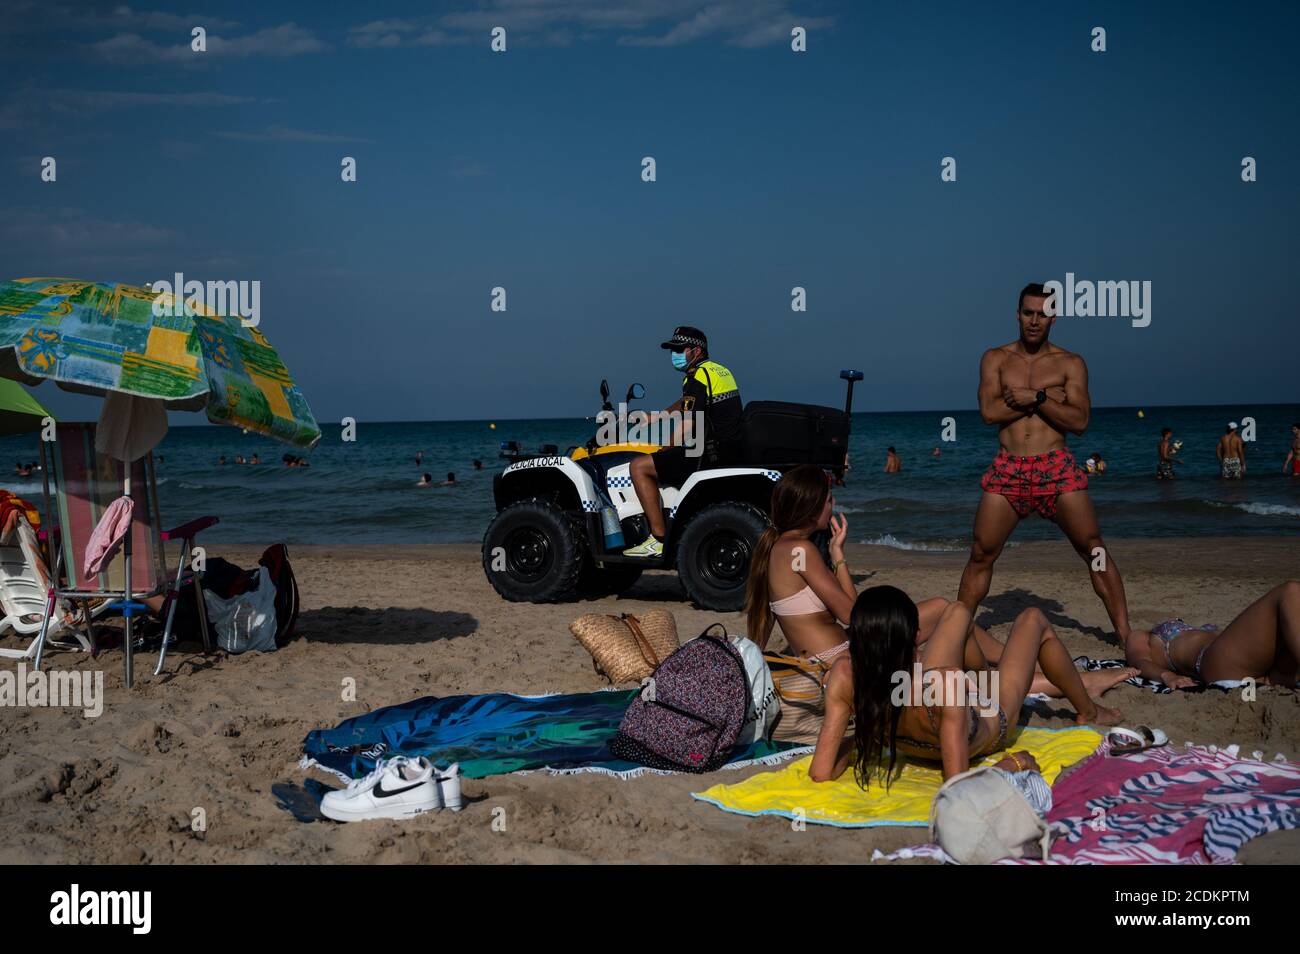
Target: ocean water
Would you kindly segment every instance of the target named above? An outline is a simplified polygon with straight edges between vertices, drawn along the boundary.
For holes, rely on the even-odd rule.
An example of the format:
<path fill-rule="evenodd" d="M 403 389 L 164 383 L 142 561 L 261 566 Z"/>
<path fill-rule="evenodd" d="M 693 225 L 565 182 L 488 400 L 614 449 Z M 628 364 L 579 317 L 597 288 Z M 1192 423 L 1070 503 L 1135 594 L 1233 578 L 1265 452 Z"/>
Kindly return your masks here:
<path fill-rule="evenodd" d="M 156 452 L 163 521 L 178 524 L 201 515 L 217 515 L 222 522 L 203 536 L 208 543 L 374 543 L 479 542 L 493 514 L 491 479 L 505 464 L 498 459 L 500 442 L 511 438 L 533 452 L 543 443 L 556 443 L 562 451 L 585 440 L 595 429 L 591 421 L 549 419 L 488 422 L 359 423 L 356 442 L 342 442 L 338 425 L 327 425 L 320 446 L 308 455 L 311 468 L 287 469 L 279 461 L 289 447 L 232 428 L 209 425 L 173 427 Z M 1294 536 L 1300 552 L 1300 481 L 1281 474 L 1292 422 L 1300 419 L 1300 405 L 1148 408 L 1140 419 L 1136 408 L 1094 409 L 1089 432 L 1070 443 L 1080 461 L 1096 450 L 1107 459 L 1108 471 L 1090 482 L 1104 535 L 1115 538 L 1229 535 Z M 855 413 L 847 487 L 836 489 L 837 503 L 848 519 L 850 540 L 921 550 L 964 550 L 980 493 L 979 478 L 997 449 L 996 430 L 983 424 L 975 412 L 956 413 L 956 442 L 940 442 L 942 412 Z M 1257 440 L 1248 446 L 1248 478 L 1237 483 L 1218 479 L 1214 447 L 1228 420 L 1256 419 Z M 1169 425 L 1184 444 L 1178 480 L 1154 481 L 1157 442 L 1161 427 Z M 36 436 L 0 438 L 0 462 L 36 459 L 40 455 Z M 1034 516 L 1021 523 L 1014 540 L 1056 537 L 1057 529 Z M 0 484 L 41 506 L 41 480 L 35 475 Z M 440 479 L 453 470 L 459 481 L 455 487 L 415 487 L 425 471 Z M 902 474 L 883 474 L 886 447 L 893 445 L 903 458 Z M 217 465 L 219 455 L 260 455 L 260 465 Z M 484 462 L 481 472 L 471 469 L 475 457 Z M 415 464 L 416 451 L 424 451 L 424 464 Z"/>

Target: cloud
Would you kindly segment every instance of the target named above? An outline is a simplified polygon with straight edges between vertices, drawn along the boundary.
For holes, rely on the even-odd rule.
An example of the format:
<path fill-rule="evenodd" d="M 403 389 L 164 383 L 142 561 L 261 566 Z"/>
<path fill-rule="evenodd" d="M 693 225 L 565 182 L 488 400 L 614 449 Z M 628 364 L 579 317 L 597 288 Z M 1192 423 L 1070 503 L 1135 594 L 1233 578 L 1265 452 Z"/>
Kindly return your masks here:
<path fill-rule="evenodd" d="M 613 35 L 617 43 L 631 46 L 666 47 L 713 41 L 744 48 L 757 48 L 789 42 L 791 27 L 798 25 L 811 29 L 830 28 L 835 22 L 833 17 L 793 14 L 784 0 L 721 0 L 705 3 L 688 0 L 562 0 L 544 5 L 533 0 L 486 0 L 475 9 L 449 12 L 425 17 L 375 20 L 350 28 L 345 42 L 358 48 L 391 48 L 458 44 L 487 43 L 493 27 L 504 26 L 511 42 L 545 46 L 567 46 L 577 42 L 601 42 Z"/>
<path fill-rule="evenodd" d="M 0 236 L 28 251 L 34 248 L 59 253 L 75 252 L 83 249 L 97 251 L 107 247 L 127 250 L 141 246 L 154 246 L 177 241 L 179 235 L 171 229 L 131 219 L 103 219 L 89 215 L 81 208 L 57 207 L 47 211 L 28 209 L 12 210 L 0 224 Z"/>
<path fill-rule="evenodd" d="M 157 62 L 200 64 L 209 56 L 223 58 L 279 57 L 284 58 L 326 51 L 331 47 L 309 30 L 290 22 L 241 36 L 229 37 L 209 32 L 206 39 L 206 52 L 197 52 L 192 49 L 188 35 L 182 43 L 162 44 L 135 33 L 123 33 L 89 44 L 90 51 L 95 55 L 110 62 L 127 65 L 149 65 Z"/>
<path fill-rule="evenodd" d="M 256 98 L 206 91 L 184 92 L 159 92 L 70 89 L 47 89 L 28 83 L 20 89 L 14 89 L 6 99 L 0 102 L 0 130 L 34 129 L 44 127 L 55 127 L 68 117 L 85 118 L 100 113 L 122 109 L 146 110 L 171 108 L 194 109 L 242 105 L 257 102 Z"/>
<path fill-rule="evenodd" d="M 4 17 L 0 19 L 0 33 L 44 32 L 55 27 L 60 33 L 113 30 L 171 32 L 179 31 L 188 36 L 192 27 L 201 26 L 210 32 L 214 30 L 231 30 L 240 27 L 238 22 L 200 13 L 184 14 L 151 10 L 138 10 L 123 4 L 111 7 L 104 3 L 86 4 L 46 2 L 42 0 L 6 0 Z"/>
<path fill-rule="evenodd" d="M 226 131 L 215 133 L 218 137 L 231 140 L 251 142 L 297 142 L 320 143 L 369 142 L 370 140 L 353 137 L 307 131 L 272 124 L 259 131 Z"/>
<path fill-rule="evenodd" d="M 174 107 L 191 108 L 236 105 L 254 102 L 254 98 L 210 92 L 170 92 L 100 91 L 67 89 L 63 90 L 51 90 L 48 95 L 49 105 L 53 108 L 83 113 L 93 111 L 123 108 L 130 109 L 153 107 Z"/>

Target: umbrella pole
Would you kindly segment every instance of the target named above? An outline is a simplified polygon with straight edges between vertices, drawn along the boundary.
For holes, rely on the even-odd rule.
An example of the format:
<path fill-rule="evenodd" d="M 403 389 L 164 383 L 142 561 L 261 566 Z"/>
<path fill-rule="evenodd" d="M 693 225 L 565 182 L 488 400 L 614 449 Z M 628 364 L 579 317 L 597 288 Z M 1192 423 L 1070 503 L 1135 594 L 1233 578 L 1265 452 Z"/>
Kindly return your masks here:
<path fill-rule="evenodd" d="M 133 686 L 133 621 L 131 604 L 132 600 L 132 552 L 133 519 L 128 526 L 124 544 L 124 570 L 125 576 L 124 587 L 125 631 L 124 651 L 125 655 L 125 687 L 129 689 Z M 131 471 L 133 462 L 125 461 L 124 496 L 131 498 Z"/>

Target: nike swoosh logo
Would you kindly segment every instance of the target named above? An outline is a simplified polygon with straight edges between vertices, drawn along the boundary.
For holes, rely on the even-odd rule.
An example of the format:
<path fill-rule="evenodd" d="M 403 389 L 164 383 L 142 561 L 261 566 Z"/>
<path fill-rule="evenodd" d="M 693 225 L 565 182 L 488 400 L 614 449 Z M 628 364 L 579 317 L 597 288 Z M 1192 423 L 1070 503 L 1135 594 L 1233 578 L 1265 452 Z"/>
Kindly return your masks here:
<path fill-rule="evenodd" d="M 391 797 L 411 790 L 420 787 L 425 782 L 417 782 L 399 789 L 388 790 L 384 789 L 382 779 L 376 786 L 374 790 L 375 796 L 379 798 Z"/>

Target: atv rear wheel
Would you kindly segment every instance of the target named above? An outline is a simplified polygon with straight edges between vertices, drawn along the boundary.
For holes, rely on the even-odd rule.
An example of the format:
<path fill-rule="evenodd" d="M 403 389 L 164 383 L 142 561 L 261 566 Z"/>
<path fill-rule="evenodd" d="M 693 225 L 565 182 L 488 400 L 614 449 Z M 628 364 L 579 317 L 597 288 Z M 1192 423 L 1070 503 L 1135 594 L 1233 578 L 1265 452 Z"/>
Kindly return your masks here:
<path fill-rule="evenodd" d="M 585 532 L 566 512 L 539 497 L 508 505 L 498 513 L 485 534 L 482 551 L 482 565 L 489 581 L 499 595 L 511 602 L 555 602 L 573 599 L 585 559 Z"/>
<path fill-rule="evenodd" d="M 766 516 L 757 508 L 745 503 L 730 502 L 710 505 L 699 511 L 686 526 L 677 544 L 676 562 L 678 574 L 690 599 L 702 608 L 716 611 L 733 612 L 743 608 L 751 554 L 767 524 Z"/>

